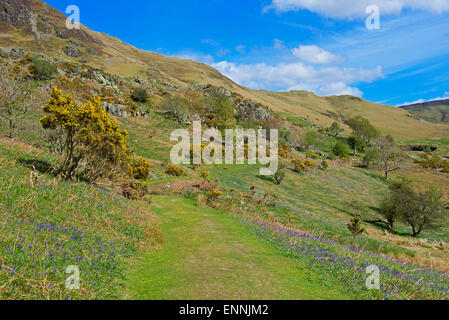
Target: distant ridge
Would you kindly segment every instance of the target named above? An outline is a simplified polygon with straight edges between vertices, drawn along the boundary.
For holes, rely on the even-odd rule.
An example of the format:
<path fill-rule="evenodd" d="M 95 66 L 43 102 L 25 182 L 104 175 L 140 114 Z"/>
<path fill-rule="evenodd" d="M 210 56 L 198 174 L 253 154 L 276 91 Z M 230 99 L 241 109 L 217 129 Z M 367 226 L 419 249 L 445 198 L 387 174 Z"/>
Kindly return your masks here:
<path fill-rule="evenodd" d="M 405 110 L 406 110 L 415 115 L 421 119 L 431 122 L 436 123 L 449 123 L 449 99 L 444 99 L 440 100 L 436 100 L 422 103 L 417 103 L 400 107 Z"/>

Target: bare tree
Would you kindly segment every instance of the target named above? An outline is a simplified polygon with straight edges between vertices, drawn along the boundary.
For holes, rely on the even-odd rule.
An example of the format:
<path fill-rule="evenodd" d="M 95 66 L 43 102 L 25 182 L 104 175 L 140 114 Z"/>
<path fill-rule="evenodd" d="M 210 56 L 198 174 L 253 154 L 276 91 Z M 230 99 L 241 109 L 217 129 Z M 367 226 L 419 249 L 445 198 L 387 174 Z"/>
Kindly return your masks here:
<path fill-rule="evenodd" d="M 395 142 L 391 136 L 382 137 L 378 138 L 374 141 L 374 147 L 377 151 L 379 156 L 379 162 L 385 174 L 385 179 L 388 180 L 390 173 L 401 168 L 401 164 L 404 157 L 401 151 L 395 146 Z"/>
<path fill-rule="evenodd" d="M 0 122 L 7 126 L 9 129 L 9 138 L 14 139 L 18 121 L 25 115 L 32 103 L 32 98 L 30 88 L 30 84 L 27 80 L 27 74 L 19 67 L 10 65 L 7 63 L 2 63 L 0 66 Z"/>

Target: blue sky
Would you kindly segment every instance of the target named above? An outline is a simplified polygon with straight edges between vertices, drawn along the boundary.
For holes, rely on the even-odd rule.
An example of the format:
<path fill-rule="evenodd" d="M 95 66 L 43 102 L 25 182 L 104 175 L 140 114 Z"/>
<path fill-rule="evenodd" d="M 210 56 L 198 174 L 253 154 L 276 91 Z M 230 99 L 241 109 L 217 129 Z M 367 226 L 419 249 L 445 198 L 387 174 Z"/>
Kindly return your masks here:
<path fill-rule="evenodd" d="M 354 94 L 371 101 L 393 105 L 449 97 L 449 0 L 217 0 L 179 0 L 165 1 L 161 0 L 129 1 L 45 0 L 48 4 L 64 12 L 67 6 L 74 4 L 80 8 L 81 23 L 94 30 L 105 32 L 139 48 L 167 55 L 182 57 L 208 63 L 236 82 L 254 89 L 281 90 L 309 90 L 321 95 L 344 94 Z M 366 6 L 376 4 L 380 10 L 380 29 L 368 30 L 365 25 L 367 17 Z"/>

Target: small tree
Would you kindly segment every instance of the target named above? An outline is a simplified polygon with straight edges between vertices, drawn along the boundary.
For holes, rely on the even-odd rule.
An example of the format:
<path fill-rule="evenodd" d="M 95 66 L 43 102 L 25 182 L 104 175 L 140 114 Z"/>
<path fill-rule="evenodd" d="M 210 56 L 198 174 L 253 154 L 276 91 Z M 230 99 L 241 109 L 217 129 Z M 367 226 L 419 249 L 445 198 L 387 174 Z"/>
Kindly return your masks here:
<path fill-rule="evenodd" d="M 396 147 L 393 139 L 390 135 L 385 137 L 381 137 L 376 139 L 374 143 L 374 147 L 378 153 L 379 158 L 378 159 L 379 163 L 382 167 L 385 175 L 385 179 L 388 180 L 390 173 L 401 168 L 401 164 L 403 159 L 403 155 L 401 151 Z"/>
<path fill-rule="evenodd" d="M 357 156 L 357 150 L 361 150 L 361 152 L 366 145 L 365 143 L 360 137 L 356 136 L 352 136 L 347 139 L 349 146 L 352 148 L 354 157 L 355 156 Z"/>
<path fill-rule="evenodd" d="M 143 88 L 138 88 L 134 89 L 131 95 L 131 97 L 134 101 L 139 102 L 145 103 L 148 101 L 149 97 L 149 95 L 147 91 Z"/>
<path fill-rule="evenodd" d="M 369 168 L 371 164 L 379 159 L 379 153 L 374 149 L 369 149 L 365 154 L 363 158 L 363 165 L 365 168 Z"/>
<path fill-rule="evenodd" d="M 353 134 L 361 139 L 367 144 L 369 144 L 371 140 L 379 136 L 379 131 L 371 124 L 369 120 L 361 116 L 357 116 L 349 119 L 347 124 L 350 126 L 353 131 Z"/>
<path fill-rule="evenodd" d="M 214 124 L 217 128 L 221 130 L 226 129 L 231 129 L 235 127 L 237 123 L 234 114 L 235 107 L 231 99 L 222 93 L 214 92 L 208 96 L 201 99 L 201 108 L 208 114 L 212 113 L 216 116 L 216 120 Z"/>
<path fill-rule="evenodd" d="M 361 221 L 360 217 L 352 217 L 351 220 L 351 222 L 347 224 L 348 231 L 349 230 L 352 234 L 354 238 L 355 238 L 360 235 L 366 231 L 365 228 L 362 227 L 362 219 Z"/>
<path fill-rule="evenodd" d="M 31 96 L 30 84 L 27 80 L 27 74 L 25 70 L 18 66 L 12 66 L 6 63 L 2 63 L 0 66 L 0 122 L 7 126 L 9 129 L 9 138 L 14 139 L 18 122 L 23 118 L 33 104 L 34 97 Z"/>
<path fill-rule="evenodd" d="M 432 187 L 427 188 L 427 190 L 420 192 L 416 191 L 409 180 L 404 179 L 394 182 L 390 188 L 391 194 L 384 199 L 381 205 L 381 213 L 388 221 L 379 220 L 374 222 L 386 223 L 389 230 L 394 230 L 394 222 L 398 219 L 409 225 L 412 229 L 412 233 L 414 237 L 420 234 L 423 229 L 428 228 L 435 228 L 437 220 L 440 218 L 444 211 L 445 205 L 442 192 Z"/>
<path fill-rule="evenodd" d="M 333 152 L 337 157 L 342 158 L 346 158 L 348 155 L 349 154 L 348 149 L 346 144 L 340 141 L 333 147 Z"/>
<path fill-rule="evenodd" d="M 335 137 L 337 137 L 343 130 L 340 125 L 336 120 L 335 122 L 333 122 L 331 126 L 328 128 L 327 129 L 328 132 Z"/>
<path fill-rule="evenodd" d="M 369 222 L 376 222 L 385 224 L 389 231 L 394 231 L 394 226 L 395 222 L 400 216 L 400 212 L 407 209 L 403 207 L 412 201 L 413 201 L 414 195 L 410 180 L 405 178 L 401 178 L 392 183 L 389 188 L 390 188 L 390 194 L 382 200 L 380 207 L 380 213 L 385 220 L 381 219 Z M 402 201 L 406 201 L 406 203 L 402 203 Z"/>
<path fill-rule="evenodd" d="M 63 135 L 63 151 L 64 157 L 59 169 L 65 178 L 72 179 L 80 167 L 84 166 L 86 175 L 93 180 L 112 172 L 114 168 L 123 167 L 130 159 L 130 153 L 126 145 L 126 141 L 128 134 L 125 130 L 121 130 L 115 119 L 111 119 L 109 114 L 103 110 L 100 98 L 93 98 L 83 104 L 78 104 L 70 94 L 65 96 L 55 86 L 52 90 L 50 100 L 42 108 L 47 115 L 39 119 L 44 129 L 57 130 Z"/>
<path fill-rule="evenodd" d="M 445 204 L 443 201 L 444 193 L 434 187 L 430 187 L 423 192 L 411 194 L 415 200 L 407 205 L 408 210 L 402 210 L 400 213 L 401 220 L 412 228 L 413 237 L 417 236 L 425 229 L 433 229 L 437 227 L 437 222 L 444 212 Z"/>

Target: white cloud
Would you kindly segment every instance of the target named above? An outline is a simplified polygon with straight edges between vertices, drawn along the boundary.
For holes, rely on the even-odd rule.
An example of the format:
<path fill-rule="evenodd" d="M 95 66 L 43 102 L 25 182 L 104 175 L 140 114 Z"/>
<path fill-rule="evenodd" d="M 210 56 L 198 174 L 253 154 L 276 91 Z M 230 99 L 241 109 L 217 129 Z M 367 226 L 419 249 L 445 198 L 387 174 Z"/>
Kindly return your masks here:
<path fill-rule="evenodd" d="M 382 14 L 400 14 L 403 9 L 407 8 L 424 10 L 436 13 L 441 13 L 449 10 L 449 0 L 337 0 L 272 0 L 271 4 L 264 8 L 264 12 L 271 10 L 279 12 L 296 11 L 305 9 L 332 18 L 354 18 L 367 17 L 366 8 L 371 5 L 375 5 L 379 7 Z"/>
<path fill-rule="evenodd" d="M 300 46 L 292 51 L 294 55 L 303 61 L 310 63 L 317 64 L 322 64 L 339 63 L 344 61 L 344 58 L 336 55 L 324 50 L 316 45 L 312 45 L 308 46 Z"/>
<path fill-rule="evenodd" d="M 254 89 L 261 89 L 276 88 L 280 90 L 303 90 L 312 91 L 319 95 L 336 95 L 349 94 L 359 96 L 363 95 L 362 91 L 351 85 L 360 82 L 370 82 L 383 77 L 382 68 L 378 67 L 374 69 L 352 68 L 345 68 L 333 66 L 329 66 L 321 68 L 317 68 L 302 62 L 282 63 L 275 65 L 269 65 L 264 63 L 254 64 L 237 64 L 226 61 L 215 63 L 211 65 L 219 71 L 233 80 L 238 83 Z"/>
<path fill-rule="evenodd" d="M 316 46 L 300 46 L 292 50 L 288 49 L 282 41 L 275 39 L 273 48 L 283 53 L 281 61 L 273 64 L 267 63 L 240 64 L 224 60 L 218 62 L 210 55 L 205 55 L 195 52 L 184 51 L 174 55 L 180 58 L 189 59 L 209 64 L 223 74 L 237 83 L 253 89 L 280 90 L 307 90 L 322 96 L 335 95 L 349 95 L 362 96 L 363 94 L 355 85 L 362 82 L 371 82 L 384 77 L 382 67 L 368 69 L 364 68 L 348 68 L 338 65 L 343 58 Z"/>

